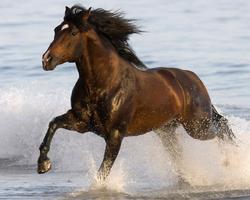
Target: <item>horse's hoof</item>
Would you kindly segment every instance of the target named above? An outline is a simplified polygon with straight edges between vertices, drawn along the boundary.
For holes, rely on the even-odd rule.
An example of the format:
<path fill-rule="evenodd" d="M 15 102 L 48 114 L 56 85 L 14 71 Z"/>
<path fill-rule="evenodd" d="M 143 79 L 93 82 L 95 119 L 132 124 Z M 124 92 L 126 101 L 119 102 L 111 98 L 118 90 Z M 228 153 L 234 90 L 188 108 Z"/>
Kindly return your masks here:
<path fill-rule="evenodd" d="M 48 159 L 41 161 L 38 162 L 38 167 L 37 171 L 40 175 L 41 174 L 48 172 L 51 168 L 51 161 Z"/>

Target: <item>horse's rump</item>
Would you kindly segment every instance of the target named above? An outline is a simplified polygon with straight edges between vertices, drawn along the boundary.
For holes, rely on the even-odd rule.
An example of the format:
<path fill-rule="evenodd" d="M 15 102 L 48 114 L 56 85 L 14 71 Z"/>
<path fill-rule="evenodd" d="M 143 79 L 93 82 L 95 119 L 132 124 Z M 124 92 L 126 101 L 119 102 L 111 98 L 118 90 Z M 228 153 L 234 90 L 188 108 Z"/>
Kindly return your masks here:
<path fill-rule="evenodd" d="M 168 70 L 171 71 L 174 75 L 178 81 L 182 88 L 183 94 L 183 98 L 184 104 L 183 113 L 181 114 L 182 120 L 189 120 L 205 118 L 211 118 L 211 101 L 206 88 L 202 82 L 196 74 L 190 71 L 172 68 Z"/>

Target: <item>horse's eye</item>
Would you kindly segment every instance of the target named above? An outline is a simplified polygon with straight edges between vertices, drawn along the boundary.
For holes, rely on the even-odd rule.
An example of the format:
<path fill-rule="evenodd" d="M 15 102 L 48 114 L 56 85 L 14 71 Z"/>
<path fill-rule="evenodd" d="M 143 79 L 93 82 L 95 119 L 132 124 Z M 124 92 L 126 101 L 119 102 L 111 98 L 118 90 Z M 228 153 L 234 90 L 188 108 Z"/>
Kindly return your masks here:
<path fill-rule="evenodd" d="M 72 36 L 74 36 L 78 34 L 78 32 L 74 31 L 70 34 L 72 34 Z"/>

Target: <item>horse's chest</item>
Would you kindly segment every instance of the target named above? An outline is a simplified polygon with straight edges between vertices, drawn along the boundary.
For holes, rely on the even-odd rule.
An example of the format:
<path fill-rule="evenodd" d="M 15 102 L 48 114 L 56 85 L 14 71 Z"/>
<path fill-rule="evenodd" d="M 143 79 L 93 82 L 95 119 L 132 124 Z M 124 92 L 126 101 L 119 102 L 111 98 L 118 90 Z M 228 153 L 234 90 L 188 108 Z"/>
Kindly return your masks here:
<path fill-rule="evenodd" d="M 114 89 L 107 91 L 104 90 L 100 92 L 96 91 L 93 95 L 90 93 L 82 91 L 82 85 L 79 81 L 73 90 L 71 99 L 72 109 L 77 111 L 80 115 L 81 118 L 81 112 L 85 117 L 85 113 L 88 113 L 89 117 L 89 124 L 91 131 L 98 133 L 106 134 L 108 132 L 112 131 L 113 128 L 118 128 L 114 126 L 120 126 L 121 123 L 126 123 L 123 121 L 128 121 L 126 116 L 130 116 L 128 114 L 129 110 L 128 110 L 131 99 L 130 95 L 128 95 L 127 87 L 122 84 L 118 87 L 114 87 Z"/>
<path fill-rule="evenodd" d="M 121 125 L 127 120 L 128 112 L 130 112 L 126 109 L 124 109 L 124 106 L 126 106 L 128 102 L 124 93 L 125 92 L 121 90 L 116 93 L 109 98 L 106 98 L 97 102 L 91 106 L 92 119 L 92 124 L 95 130 L 95 131 L 100 132 L 107 134 L 118 127 L 122 128 L 121 127 Z"/>

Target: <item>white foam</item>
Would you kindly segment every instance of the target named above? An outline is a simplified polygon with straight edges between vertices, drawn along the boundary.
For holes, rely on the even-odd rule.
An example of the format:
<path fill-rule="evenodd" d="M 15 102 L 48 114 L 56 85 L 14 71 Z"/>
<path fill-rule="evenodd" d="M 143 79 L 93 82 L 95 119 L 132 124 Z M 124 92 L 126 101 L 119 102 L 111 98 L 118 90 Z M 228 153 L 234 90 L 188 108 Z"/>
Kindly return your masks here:
<path fill-rule="evenodd" d="M 70 88 L 62 89 L 51 88 L 48 84 L 42 86 L 38 83 L 9 88 L 2 88 L 0 99 L 0 144 L 1 148 L 0 153 L 0 158 L 16 157 L 21 156 L 20 164 L 35 165 L 39 154 L 38 148 L 45 134 L 48 123 L 52 118 L 63 113 L 69 109 L 70 103 Z M 226 146 L 222 149 L 217 140 L 209 141 L 199 141 L 191 138 L 180 128 L 177 133 L 184 151 L 181 171 L 183 176 L 192 186 L 204 186 L 219 185 L 230 188 L 248 188 L 250 185 L 250 122 L 246 120 L 235 117 L 229 117 L 230 123 L 239 141 L 238 143 L 239 147 Z M 117 191 L 132 191 L 138 189 L 145 189 L 149 188 L 154 189 L 171 186 L 176 184 L 178 180 L 173 168 L 173 166 L 158 137 L 151 132 L 142 136 L 126 138 L 123 142 L 122 147 L 105 187 Z M 49 155 L 53 163 L 53 170 L 66 171 L 77 171 L 84 176 L 83 185 L 89 185 L 95 188 L 98 184 L 94 185 L 96 172 L 102 160 L 105 146 L 103 139 L 93 134 L 89 133 L 83 135 L 60 129 L 54 138 Z"/>
<path fill-rule="evenodd" d="M 233 130 L 236 135 L 238 147 L 233 146 L 228 144 L 220 144 L 217 140 L 207 141 L 202 141 L 194 140 L 186 134 L 181 134 L 181 143 L 184 152 L 182 164 L 182 175 L 191 185 L 196 186 L 208 186 L 219 185 L 230 188 L 246 187 L 250 186 L 250 151 L 248 147 L 250 143 L 250 122 L 243 119 L 238 118 L 234 117 L 230 117 L 229 121 L 232 126 Z M 179 130 L 179 132 L 183 133 L 183 130 Z"/>

